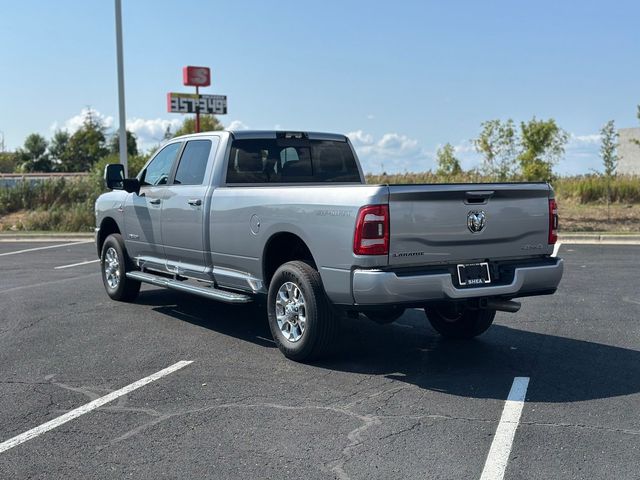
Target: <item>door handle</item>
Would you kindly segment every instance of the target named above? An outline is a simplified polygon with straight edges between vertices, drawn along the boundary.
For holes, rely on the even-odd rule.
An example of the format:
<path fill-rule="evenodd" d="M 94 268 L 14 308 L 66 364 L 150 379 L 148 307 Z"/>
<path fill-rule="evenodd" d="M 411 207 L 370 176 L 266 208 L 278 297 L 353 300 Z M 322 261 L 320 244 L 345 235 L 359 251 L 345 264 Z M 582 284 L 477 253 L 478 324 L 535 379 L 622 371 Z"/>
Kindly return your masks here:
<path fill-rule="evenodd" d="M 149 200 L 149 203 L 155 205 L 157 205 L 161 203 L 161 199 L 157 198 L 155 199 L 153 199 Z"/>
<path fill-rule="evenodd" d="M 201 199 L 189 199 L 187 203 L 190 205 L 195 206 L 200 206 L 202 203 Z"/>

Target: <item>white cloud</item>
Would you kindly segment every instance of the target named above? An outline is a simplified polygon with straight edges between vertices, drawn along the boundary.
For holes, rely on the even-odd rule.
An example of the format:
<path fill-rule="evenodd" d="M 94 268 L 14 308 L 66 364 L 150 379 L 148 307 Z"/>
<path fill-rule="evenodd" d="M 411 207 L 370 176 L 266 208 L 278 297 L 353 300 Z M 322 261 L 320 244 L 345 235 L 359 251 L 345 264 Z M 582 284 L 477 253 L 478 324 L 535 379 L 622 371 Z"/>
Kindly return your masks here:
<path fill-rule="evenodd" d="M 590 145 L 597 144 L 599 145 L 601 141 L 601 134 L 595 134 L 579 135 L 571 134 L 568 144 L 570 145 L 573 144 L 577 145 L 588 144 Z"/>
<path fill-rule="evenodd" d="M 362 130 L 358 130 L 347 134 L 353 145 L 362 163 L 365 172 L 379 173 L 383 171 L 390 173 L 400 173 L 406 171 L 424 171 L 433 167 L 432 157 L 420 147 L 418 141 L 402 134 L 394 133 L 385 133 L 378 139 Z"/>
<path fill-rule="evenodd" d="M 233 120 L 226 128 L 226 129 L 231 130 L 245 130 L 250 129 L 248 128 L 250 127 L 240 120 Z"/>
<path fill-rule="evenodd" d="M 384 152 L 384 153 L 389 155 L 400 156 L 416 154 L 419 152 L 418 141 L 410 138 L 405 135 L 394 133 L 387 133 L 377 142 L 376 147 Z"/>
<path fill-rule="evenodd" d="M 105 128 L 110 129 L 114 126 L 114 118 L 111 116 L 107 116 L 94 109 L 88 108 L 83 108 L 80 113 L 68 119 L 61 124 L 55 122 L 50 126 L 50 130 L 54 132 L 58 130 L 65 130 L 72 134 L 80 128 L 88 117 L 90 115 L 95 120 L 100 122 Z"/>
<path fill-rule="evenodd" d="M 476 152 L 475 148 L 472 142 L 467 140 L 459 144 L 454 146 L 454 149 L 455 153 L 459 154 L 463 154 L 474 153 Z"/>
<path fill-rule="evenodd" d="M 374 114 L 368 114 L 366 118 L 369 120 L 372 120 L 376 118 Z"/>
<path fill-rule="evenodd" d="M 126 123 L 127 129 L 136 135 L 138 146 L 142 151 L 155 146 L 162 142 L 168 126 L 174 132 L 182 125 L 182 118 L 175 118 L 170 120 L 158 118 L 152 119 L 132 118 L 134 119 L 128 119 Z"/>
<path fill-rule="evenodd" d="M 373 144 L 373 137 L 369 134 L 364 133 L 362 130 L 356 130 L 358 131 L 351 132 L 347 134 L 352 143 L 355 147 Z"/>

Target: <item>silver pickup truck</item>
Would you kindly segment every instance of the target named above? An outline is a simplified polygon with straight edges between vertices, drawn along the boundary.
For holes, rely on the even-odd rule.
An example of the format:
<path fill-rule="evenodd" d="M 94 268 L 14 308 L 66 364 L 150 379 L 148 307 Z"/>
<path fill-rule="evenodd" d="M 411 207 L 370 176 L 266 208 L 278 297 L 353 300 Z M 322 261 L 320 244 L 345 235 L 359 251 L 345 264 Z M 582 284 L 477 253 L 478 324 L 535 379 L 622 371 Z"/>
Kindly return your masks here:
<path fill-rule="evenodd" d="M 344 135 L 321 133 L 265 131 L 220 131 L 178 137 L 163 145 L 135 178 L 124 178 L 122 165 L 107 165 L 104 176 L 110 191 L 96 200 L 96 240 L 104 286 L 111 299 L 133 302 L 143 282 L 230 303 L 243 303 L 266 297 L 268 319 L 273 338 L 284 355 L 297 361 L 313 358 L 327 352 L 340 319 L 362 314 L 379 323 L 390 323 L 400 317 L 406 308 L 423 308 L 434 329 L 445 337 L 470 338 L 487 331 L 497 311 L 517 312 L 521 305 L 513 298 L 554 293 L 562 277 L 563 261 L 552 254 L 557 238 L 557 208 L 552 188 L 545 183 L 394 185 L 367 185 L 352 145 Z"/>

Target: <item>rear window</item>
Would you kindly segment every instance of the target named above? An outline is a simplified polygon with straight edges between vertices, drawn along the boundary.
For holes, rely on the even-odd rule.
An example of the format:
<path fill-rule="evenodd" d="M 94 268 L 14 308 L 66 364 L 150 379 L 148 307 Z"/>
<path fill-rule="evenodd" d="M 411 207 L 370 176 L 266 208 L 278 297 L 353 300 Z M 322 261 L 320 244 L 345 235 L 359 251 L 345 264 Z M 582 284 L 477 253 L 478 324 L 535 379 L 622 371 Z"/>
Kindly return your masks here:
<path fill-rule="evenodd" d="M 289 138 L 280 139 L 241 139 L 233 141 L 227 172 L 226 183 L 288 183 L 337 182 L 360 183 L 360 176 L 356 161 L 350 147 L 346 142 Z"/>

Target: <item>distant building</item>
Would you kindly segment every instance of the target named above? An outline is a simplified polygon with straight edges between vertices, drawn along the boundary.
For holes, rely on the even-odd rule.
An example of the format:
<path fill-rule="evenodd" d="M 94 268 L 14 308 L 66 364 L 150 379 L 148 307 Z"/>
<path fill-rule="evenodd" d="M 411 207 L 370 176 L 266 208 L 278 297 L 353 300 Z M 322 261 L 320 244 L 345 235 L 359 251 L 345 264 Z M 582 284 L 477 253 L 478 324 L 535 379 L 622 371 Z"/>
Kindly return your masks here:
<path fill-rule="evenodd" d="M 617 173 L 622 174 L 627 174 L 640 175 L 640 145 L 639 145 L 631 140 L 634 139 L 640 141 L 640 128 L 627 128 L 618 130 L 619 136 L 618 154 L 620 158 L 618 162 Z"/>

